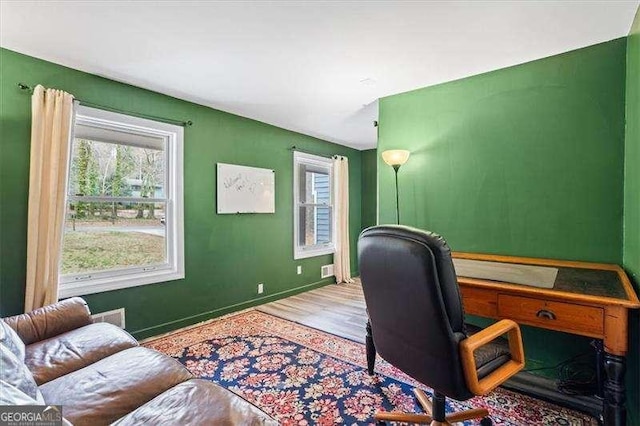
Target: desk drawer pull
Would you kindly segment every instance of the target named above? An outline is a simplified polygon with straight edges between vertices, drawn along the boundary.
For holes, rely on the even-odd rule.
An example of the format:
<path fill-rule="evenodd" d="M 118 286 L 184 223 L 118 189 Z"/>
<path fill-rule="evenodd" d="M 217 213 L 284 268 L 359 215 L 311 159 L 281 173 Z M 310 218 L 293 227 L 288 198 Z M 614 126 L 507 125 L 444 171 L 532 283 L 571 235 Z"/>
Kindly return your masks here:
<path fill-rule="evenodd" d="M 544 310 L 539 310 L 536 314 L 537 317 L 551 320 L 555 320 L 556 319 L 556 315 L 551 311 L 543 309 Z"/>
<path fill-rule="evenodd" d="M 519 323 L 598 338 L 604 335 L 604 308 L 558 301 L 543 298 L 519 296 L 507 294 L 498 294 L 498 317 L 511 319 Z"/>

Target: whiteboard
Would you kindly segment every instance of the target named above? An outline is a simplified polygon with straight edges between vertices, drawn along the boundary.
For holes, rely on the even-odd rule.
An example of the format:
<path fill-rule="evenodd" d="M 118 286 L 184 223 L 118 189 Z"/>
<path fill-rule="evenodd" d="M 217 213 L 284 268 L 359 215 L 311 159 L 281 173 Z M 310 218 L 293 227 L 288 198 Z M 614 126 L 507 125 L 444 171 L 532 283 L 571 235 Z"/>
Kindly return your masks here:
<path fill-rule="evenodd" d="M 275 170 L 229 164 L 217 163 L 217 214 L 255 213 L 275 213 Z"/>

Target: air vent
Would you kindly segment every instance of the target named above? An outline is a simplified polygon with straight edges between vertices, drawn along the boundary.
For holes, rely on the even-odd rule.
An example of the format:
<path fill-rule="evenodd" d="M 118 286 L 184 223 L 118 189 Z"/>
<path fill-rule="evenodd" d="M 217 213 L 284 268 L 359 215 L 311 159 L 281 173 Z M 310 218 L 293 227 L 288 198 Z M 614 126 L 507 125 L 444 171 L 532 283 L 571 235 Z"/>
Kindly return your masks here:
<path fill-rule="evenodd" d="M 104 322 L 112 324 L 124 329 L 125 327 L 125 308 L 120 308 L 118 309 L 112 310 L 92 315 L 93 322 L 95 323 Z"/>
<path fill-rule="evenodd" d="M 321 267 L 321 278 L 326 278 L 334 275 L 334 268 L 333 264 L 328 264 L 330 265 L 325 265 Z"/>

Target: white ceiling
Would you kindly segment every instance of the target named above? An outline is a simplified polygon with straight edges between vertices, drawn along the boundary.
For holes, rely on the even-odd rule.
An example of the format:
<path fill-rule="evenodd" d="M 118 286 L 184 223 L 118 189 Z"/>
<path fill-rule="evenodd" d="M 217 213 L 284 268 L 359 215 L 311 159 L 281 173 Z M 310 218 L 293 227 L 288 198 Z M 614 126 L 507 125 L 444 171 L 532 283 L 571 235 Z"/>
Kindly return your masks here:
<path fill-rule="evenodd" d="M 537 59 L 628 35 L 639 1 L 525 1 L 415 2 L 383 1 L 306 2 L 108 1 L 80 1 L 16 2 L 0 0 L 0 45 L 12 50 L 289 129 L 359 149 L 375 147 L 377 135 L 372 123 L 377 117 L 377 98 Z"/>

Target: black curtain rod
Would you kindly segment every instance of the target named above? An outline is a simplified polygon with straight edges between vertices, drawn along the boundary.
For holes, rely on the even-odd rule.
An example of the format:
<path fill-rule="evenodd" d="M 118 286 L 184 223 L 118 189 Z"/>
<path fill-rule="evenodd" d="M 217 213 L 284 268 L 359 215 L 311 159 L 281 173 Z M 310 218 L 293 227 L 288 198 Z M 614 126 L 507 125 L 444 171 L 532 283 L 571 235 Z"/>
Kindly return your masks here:
<path fill-rule="evenodd" d="M 170 124 L 179 125 L 184 127 L 193 125 L 193 122 L 191 120 L 185 121 L 172 119 L 150 115 L 143 114 L 114 108 L 93 103 L 85 101 L 75 98 L 75 100 L 84 106 L 100 109 L 112 112 L 121 113 L 137 117 L 163 122 Z M 29 93 L 33 93 L 34 88 L 22 83 L 18 83 L 19 89 L 23 90 Z"/>
<path fill-rule="evenodd" d="M 330 158 L 341 157 L 341 159 L 344 159 L 344 156 L 336 155 L 330 155 L 316 152 L 302 149 L 299 148 L 294 145 L 294 146 L 290 147 L 289 150 L 294 151 L 300 152 L 312 155 L 321 156 L 321 157 Z"/>

